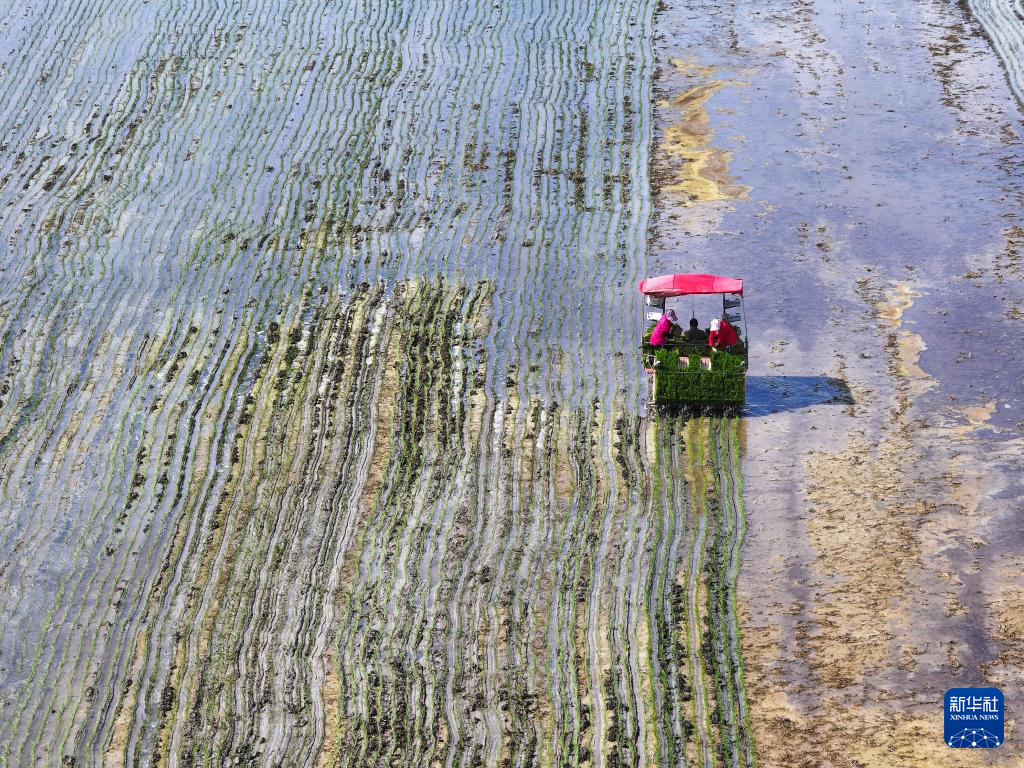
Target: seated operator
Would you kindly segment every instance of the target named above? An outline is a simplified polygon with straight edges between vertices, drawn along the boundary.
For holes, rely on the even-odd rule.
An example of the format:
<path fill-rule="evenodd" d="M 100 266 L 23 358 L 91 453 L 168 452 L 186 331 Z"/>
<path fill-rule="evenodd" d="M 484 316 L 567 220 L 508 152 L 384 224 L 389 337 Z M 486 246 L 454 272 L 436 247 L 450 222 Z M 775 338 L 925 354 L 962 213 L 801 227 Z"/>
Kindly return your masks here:
<path fill-rule="evenodd" d="M 695 342 L 708 341 L 708 333 L 699 328 L 699 323 L 696 318 L 692 318 L 689 322 L 689 328 L 683 332 L 683 337 L 686 341 Z"/>

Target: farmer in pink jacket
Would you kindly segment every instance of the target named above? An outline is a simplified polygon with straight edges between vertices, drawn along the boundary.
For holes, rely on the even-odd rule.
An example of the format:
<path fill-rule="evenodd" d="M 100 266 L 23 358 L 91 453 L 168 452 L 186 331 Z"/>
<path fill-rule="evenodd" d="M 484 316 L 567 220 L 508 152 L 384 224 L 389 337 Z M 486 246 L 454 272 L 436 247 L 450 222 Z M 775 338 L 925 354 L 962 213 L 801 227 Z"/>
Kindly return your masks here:
<path fill-rule="evenodd" d="M 673 324 L 678 320 L 673 309 L 669 309 L 658 321 L 650 337 L 650 344 L 656 347 L 663 346 L 670 336 Z"/>

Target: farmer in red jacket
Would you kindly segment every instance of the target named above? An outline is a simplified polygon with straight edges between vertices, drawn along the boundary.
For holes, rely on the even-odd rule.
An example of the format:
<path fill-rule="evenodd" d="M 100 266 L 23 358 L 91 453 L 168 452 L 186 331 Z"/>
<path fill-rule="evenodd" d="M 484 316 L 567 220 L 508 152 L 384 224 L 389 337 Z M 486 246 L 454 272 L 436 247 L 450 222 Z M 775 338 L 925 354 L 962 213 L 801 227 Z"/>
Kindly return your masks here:
<path fill-rule="evenodd" d="M 658 321 L 650 337 L 650 344 L 656 347 L 664 345 L 669 338 L 671 333 L 673 324 L 676 322 L 677 318 L 674 310 L 669 309 Z"/>
<path fill-rule="evenodd" d="M 714 349 L 729 352 L 739 341 L 738 335 L 734 328 L 724 319 L 716 318 L 712 320 L 708 340 L 709 345 Z"/>

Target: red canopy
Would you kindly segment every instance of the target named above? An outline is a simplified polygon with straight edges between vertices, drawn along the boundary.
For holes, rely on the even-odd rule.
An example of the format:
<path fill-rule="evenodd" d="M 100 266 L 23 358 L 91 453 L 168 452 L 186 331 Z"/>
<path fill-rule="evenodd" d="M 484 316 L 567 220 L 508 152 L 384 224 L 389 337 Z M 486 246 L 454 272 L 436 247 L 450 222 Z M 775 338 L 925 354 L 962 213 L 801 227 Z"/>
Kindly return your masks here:
<path fill-rule="evenodd" d="M 638 287 L 641 293 L 658 298 L 664 298 L 700 294 L 743 294 L 743 280 L 707 274 L 675 274 L 647 278 L 641 281 Z"/>

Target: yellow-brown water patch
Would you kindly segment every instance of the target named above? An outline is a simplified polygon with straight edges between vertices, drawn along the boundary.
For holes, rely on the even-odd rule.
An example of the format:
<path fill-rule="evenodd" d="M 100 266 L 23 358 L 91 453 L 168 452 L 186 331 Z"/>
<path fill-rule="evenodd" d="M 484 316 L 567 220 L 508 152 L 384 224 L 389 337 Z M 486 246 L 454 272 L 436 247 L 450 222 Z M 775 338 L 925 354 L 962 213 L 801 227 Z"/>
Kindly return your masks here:
<path fill-rule="evenodd" d="M 908 380 L 911 392 L 915 395 L 923 394 L 935 386 L 937 382 L 919 366 L 920 356 L 928 348 L 921 335 L 913 332 L 903 326 L 903 316 L 913 305 L 914 301 L 922 296 L 920 292 L 913 290 L 908 283 L 896 282 L 885 292 L 884 299 L 876 302 L 875 307 L 876 314 L 895 334 L 896 364 L 898 368 L 898 374 Z"/>
<path fill-rule="evenodd" d="M 751 188 L 740 184 L 728 173 L 732 152 L 713 145 L 715 132 L 712 128 L 707 104 L 709 99 L 723 87 L 742 84 L 734 80 L 713 78 L 714 68 L 674 58 L 671 63 L 685 77 L 689 87 L 658 106 L 675 112 L 677 116 L 664 127 L 660 148 L 667 158 L 661 189 L 676 196 L 680 204 L 685 206 L 693 203 L 736 199 L 746 197 Z"/>

